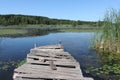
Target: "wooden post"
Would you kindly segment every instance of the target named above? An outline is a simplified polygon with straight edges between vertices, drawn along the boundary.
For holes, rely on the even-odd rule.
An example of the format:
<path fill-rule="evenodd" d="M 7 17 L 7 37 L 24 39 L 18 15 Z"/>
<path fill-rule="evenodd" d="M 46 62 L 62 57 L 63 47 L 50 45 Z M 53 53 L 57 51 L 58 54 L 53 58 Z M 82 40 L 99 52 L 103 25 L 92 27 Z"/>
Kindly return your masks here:
<path fill-rule="evenodd" d="M 50 61 L 50 66 L 52 70 L 57 70 L 56 66 L 54 64 L 53 60 Z"/>
<path fill-rule="evenodd" d="M 63 41 L 59 40 L 59 44 L 62 44 L 62 42 Z"/>
<path fill-rule="evenodd" d="M 34 48 L 38 47 L 37 46 L 36 42 L 35 44 L 34 42 Z"/>

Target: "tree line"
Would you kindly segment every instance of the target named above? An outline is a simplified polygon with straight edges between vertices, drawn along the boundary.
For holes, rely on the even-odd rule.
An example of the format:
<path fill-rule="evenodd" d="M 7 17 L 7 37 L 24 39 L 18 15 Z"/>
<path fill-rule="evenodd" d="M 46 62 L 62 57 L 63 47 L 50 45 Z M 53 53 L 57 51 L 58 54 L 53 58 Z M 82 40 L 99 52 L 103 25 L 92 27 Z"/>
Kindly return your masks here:
<path fill-rule="evenodd" d="M 54 19 L 46 17 L 41 16 L 37 16 L 23 15 L 18 15 L 10 14 L 8 15 L 0 15 L 0 25 L 5 25 L 3 26 L 12 25 L 29 25 L 27 24 L 33 25 L 37 24 L 40 25 L 38 24 L 47 25 L 70 25 L 74 26 L 81 25 L 85 25 L 85 24 L 93 26 L 97 26 L 97 22 L 86 21 L 82 21 L 78 20 L 79 21 L 72 20 L 58 19 Z"/>

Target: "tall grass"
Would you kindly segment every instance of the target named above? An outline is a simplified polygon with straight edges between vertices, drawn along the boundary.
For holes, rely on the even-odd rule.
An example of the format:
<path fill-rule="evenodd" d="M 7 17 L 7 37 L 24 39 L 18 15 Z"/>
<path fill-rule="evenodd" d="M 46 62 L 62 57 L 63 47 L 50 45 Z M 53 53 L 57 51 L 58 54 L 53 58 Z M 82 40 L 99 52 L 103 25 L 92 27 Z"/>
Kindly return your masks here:
<path fill-rule="evenodd" d="M 101 62 L 102 63 L 101 67 L 97 68 L 94 69 L 94 67 L 91 71 L 91 73 L 96 73 L 94 74 L 100 77 L 105 79 L 106 80 L 119 80 L 120 78 L 120 10 L 111 9 L 105 12 L 107 13 L 105 14 L 103 22 L 104 22 L 101 28 L 102 29 L 97 32 L 96 33 L 94 41 L 94 47 L 98 52 L 100 56 Z"/>
<path fill-rule="evenodd" d="M 96 33 L 95 44 L 94 45 L 96 49 L 99 49 L 104 51 L 102 52 L 108 51 L 109 52 L 120 53 L 120 10 L 110 9 L 112 10 L 107 11 L 104 18 L 104 21 L 102 29 L 100 31 L 102 32 L 98 32 Z"/>

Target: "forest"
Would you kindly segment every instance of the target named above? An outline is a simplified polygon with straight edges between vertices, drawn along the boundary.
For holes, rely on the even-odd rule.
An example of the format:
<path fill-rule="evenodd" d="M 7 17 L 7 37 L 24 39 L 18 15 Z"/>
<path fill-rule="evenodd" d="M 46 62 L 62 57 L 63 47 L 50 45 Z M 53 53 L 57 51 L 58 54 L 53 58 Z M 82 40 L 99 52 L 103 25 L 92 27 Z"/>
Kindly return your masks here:
<path fill-rule="evenodd" d="M 56 19 L 40 16 L 36 16 L 26 15 L 22 15 L 18 14 L 20 15 L 10 14 L 6 14 L 8 15 L 0 15 L 0 25 L 6 26 L 11 25 L 70 25 L 75 26 L 82 25 L 97 26 L 98 25 L 97 22 L 90 21 L 86 21 L 76 20 L 78 21 L 74 20 L 60 19 Z M 100 22 L 99 20 L 98 22 Z M 99 24 L 100 26 L 100 23 Z"/>

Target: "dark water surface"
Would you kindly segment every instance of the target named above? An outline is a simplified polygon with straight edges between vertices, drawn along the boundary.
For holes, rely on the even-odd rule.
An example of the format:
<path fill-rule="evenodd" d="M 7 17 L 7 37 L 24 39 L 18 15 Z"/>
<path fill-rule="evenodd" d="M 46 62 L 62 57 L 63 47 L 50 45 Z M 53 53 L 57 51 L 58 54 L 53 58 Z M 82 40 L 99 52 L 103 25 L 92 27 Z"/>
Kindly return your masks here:
<path fill-rule="evenodd" d="M 61 40 L 65 50 L 66 51 L 70 52 L 73 57 L 79 62 L 80 62 L 81 67 L 83 71 L 88 67 L 93 66 L 99 66 L 99 58 L 95 52 L 89 48 L 90 46 L 90 39 L 94 36 L 94 32 L 79 32 L 81 33 L 73 32 L 75 33 L 69 32 L 56 32 L 54 33 L 50 33 L 45 35 L 30 37 L 25 37 L 9 38 L 1 37 L 0 40 L 0 66 L 5 62 L 16 61 L 25 59 L 27 54 L 28 54 L 30 49 L 34 47 L 34 43 L 37 43 L 37 46 L 41 46 L 45 45 L 56 44 Z M 11 66 L 7 71 L 0 70 L 0 80 L 12 80 L 12 76 L 14 67 Z M 86 76 L 88 76 L 89 75 L 83 74 Z M 11 65 L 10 63 L 9 65 Z"/>

